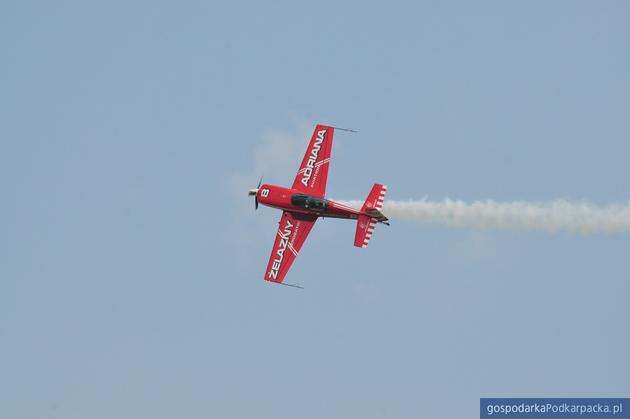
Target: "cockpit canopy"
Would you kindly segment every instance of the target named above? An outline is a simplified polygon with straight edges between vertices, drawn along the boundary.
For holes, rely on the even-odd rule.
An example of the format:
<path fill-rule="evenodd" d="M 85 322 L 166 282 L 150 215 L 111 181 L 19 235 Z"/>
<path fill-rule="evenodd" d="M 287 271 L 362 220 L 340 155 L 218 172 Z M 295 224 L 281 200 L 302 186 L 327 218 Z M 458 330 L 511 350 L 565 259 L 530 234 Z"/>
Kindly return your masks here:
<path fill-rule="evenodd" d="M 310 210 L 319 211 L 323 211 L 327 209 L 328 204 L 328 200 L 321 198 L 316 197 L 309 195 L 299 193 L 295 193 L 291 198 L 291 203 L 296 206 L 304 208 Z"/>

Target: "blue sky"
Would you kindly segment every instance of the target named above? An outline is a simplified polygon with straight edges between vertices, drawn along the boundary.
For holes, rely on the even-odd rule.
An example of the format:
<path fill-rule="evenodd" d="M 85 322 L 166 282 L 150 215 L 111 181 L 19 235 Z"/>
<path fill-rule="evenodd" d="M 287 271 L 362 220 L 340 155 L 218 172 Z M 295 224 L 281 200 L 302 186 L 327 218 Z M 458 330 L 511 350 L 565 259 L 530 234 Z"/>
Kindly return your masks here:
<path fill-rule="evenodd" d="M 264 172 L 266 182 L 289 185 L 315 122 L 358 128 L 359 134 L 336 133 L 327 193 L 341 199 L 363 199 L 374 182 L 386 183 L 391 199 L 434 198 L 546 201 L 561 198 L 604 204 L 629 201 L 630 26 L 630 5 L 620 1 L 390 3 L 378 7 L 357 3 L 78 2 L 5 2 L 0 5 L 0 191 L 0 416 L 14 418 L 359 418 L 477 417 L 479 397 L 621 397 L 630 393 L 628 236 L 458 229 L 393 221 L 391 228 L 378 228 L 368 249 L 353 248 L 354 224 L 338 220 L 319 221 L 289 275 L 307 288 L 303 291 L 270 285 L 262 280 L 279 213 L 265 207 L 256 212 L 246 193 Z"/>

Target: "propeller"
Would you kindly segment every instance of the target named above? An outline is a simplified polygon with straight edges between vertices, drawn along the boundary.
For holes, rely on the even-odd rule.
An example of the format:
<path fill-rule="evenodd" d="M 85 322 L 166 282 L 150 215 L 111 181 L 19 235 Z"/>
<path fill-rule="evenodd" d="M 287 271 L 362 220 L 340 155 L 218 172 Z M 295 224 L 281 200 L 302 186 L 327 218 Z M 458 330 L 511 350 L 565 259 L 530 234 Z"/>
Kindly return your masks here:
<path fill-rule="evenodd" d="M 254 196 L 255 202 L 255 208 L 257 211 L 258 207 L 258 203 L 257 194 L 260 187 L 262 183 L 262 177 L 261 175 L 257 188 L 249 190 L 248 195 L 250 196 Z"/>

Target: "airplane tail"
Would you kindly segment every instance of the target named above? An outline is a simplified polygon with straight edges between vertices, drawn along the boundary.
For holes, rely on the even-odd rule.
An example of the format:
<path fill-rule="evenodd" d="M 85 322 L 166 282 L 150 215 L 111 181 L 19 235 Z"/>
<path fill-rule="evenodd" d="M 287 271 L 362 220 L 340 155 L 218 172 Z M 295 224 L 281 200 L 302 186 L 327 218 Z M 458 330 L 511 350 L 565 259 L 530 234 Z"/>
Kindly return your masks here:
<path fill-rule="evenodd" d="M 368 244 L 376 224 L 380 222 L 389 225 L 388 220 L 381 212 L 383 205 L 384 198 L 387 188 L 385 185 L 375 183 L 361 209 L 361 214 L 358 218 L 354 244 L 355 246 L 365 248 Z"/>

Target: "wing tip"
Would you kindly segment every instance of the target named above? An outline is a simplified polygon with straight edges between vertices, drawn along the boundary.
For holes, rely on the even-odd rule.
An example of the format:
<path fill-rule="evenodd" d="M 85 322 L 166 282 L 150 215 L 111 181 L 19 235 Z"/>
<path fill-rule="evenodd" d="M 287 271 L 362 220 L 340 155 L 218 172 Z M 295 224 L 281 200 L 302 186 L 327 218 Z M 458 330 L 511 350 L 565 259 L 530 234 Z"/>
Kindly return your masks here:
<path fill-rule="evenodd" d="M 301 289 L 304 289 L 304 287 L 299 284 L 286 283 L 275 280 L 268 279 L 266 276 L 265 279 L 268 283 L 269 282 L 290 287 Z"/>
<path fill-rule="evenodd" d="M 350 128 L 345 128 L 333 126 L 328 126 L 331 128 L 336 129 L 334 130 L 339 130 L 354 133 L 358 133 L 358 131 Z"/>

